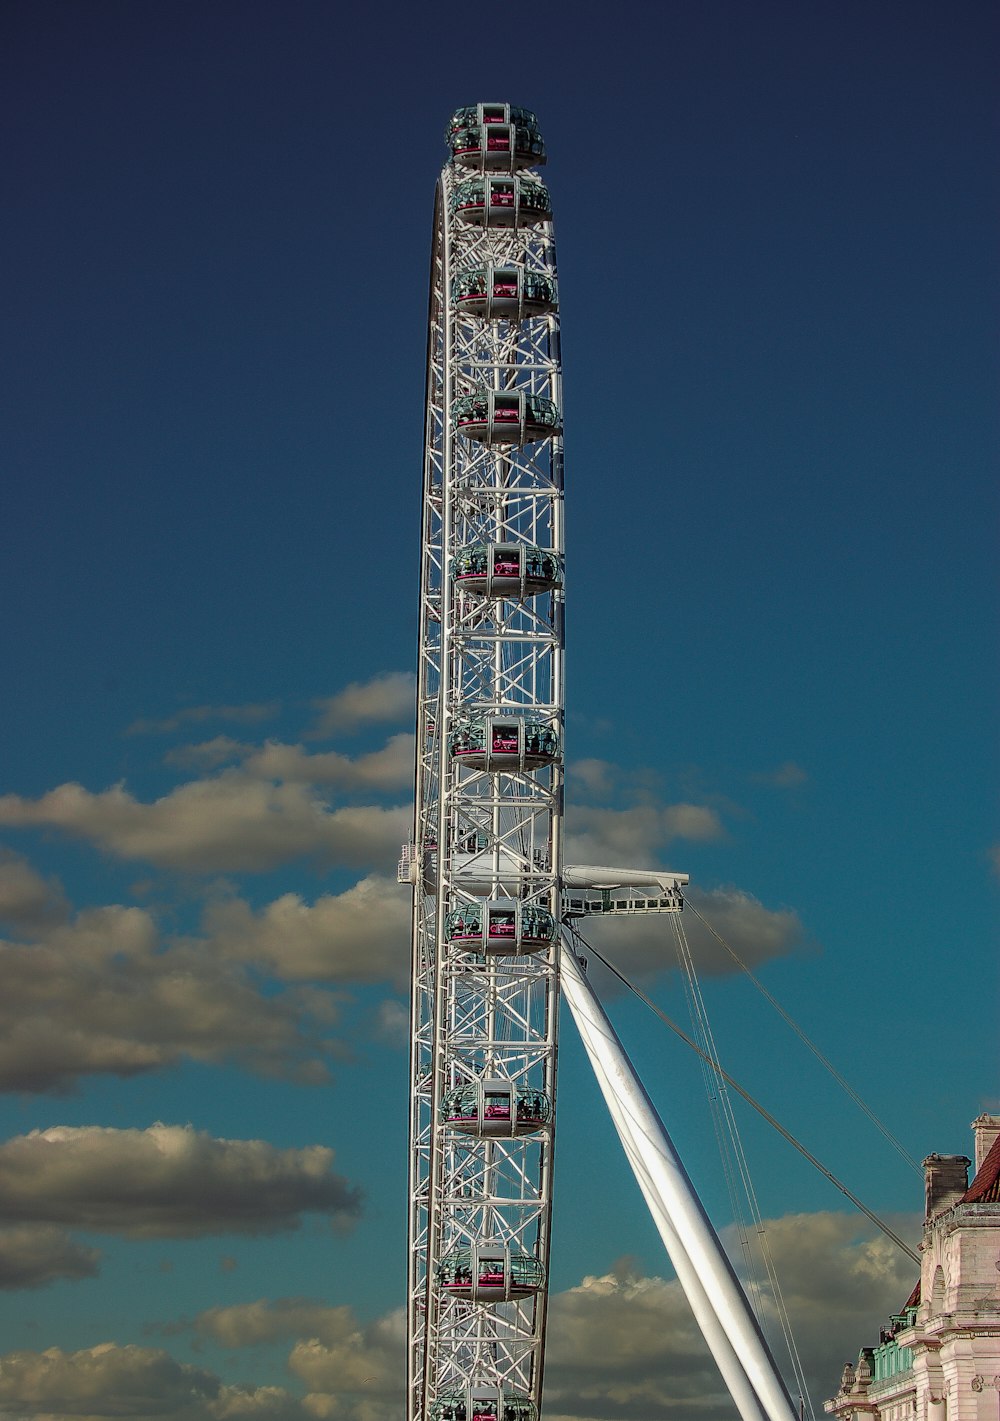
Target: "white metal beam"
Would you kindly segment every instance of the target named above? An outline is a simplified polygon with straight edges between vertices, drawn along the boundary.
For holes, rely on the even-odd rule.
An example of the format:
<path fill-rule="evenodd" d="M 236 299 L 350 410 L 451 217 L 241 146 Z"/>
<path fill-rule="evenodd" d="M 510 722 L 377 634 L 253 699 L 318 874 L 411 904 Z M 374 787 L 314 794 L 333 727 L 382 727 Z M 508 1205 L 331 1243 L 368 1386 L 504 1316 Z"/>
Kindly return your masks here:
<path fill-rule="evenodd" d="M 626 1154 L 699 1325 L 744 1421 L 796 1421 L 795 1409 L 736 1275 L 666 1130 L 575 955 L 571 942 L 563 935 L 561 958 L 561 991 L 573 1015 Z"/>

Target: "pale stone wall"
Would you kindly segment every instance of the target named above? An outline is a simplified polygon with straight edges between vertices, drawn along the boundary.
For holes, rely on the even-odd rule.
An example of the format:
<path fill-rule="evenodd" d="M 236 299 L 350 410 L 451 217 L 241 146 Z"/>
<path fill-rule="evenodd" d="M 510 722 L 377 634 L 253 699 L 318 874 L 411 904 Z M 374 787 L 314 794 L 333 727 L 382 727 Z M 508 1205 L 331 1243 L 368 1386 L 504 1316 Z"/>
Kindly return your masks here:
<path fill-rule="evenodd" d="M 895 1332 L 898 1346 L 913 1349 L 912 1367 L 873 1385 L 862 1353 L 857 1368 L 846 1367 L 837 1396 L 825 1403 L 825 1410 L 840 1421 L 997 1421 L 1000 1416 L 1000 1202 L 962 1203 L 969 1161 L 965 1157 L 932 1155 L 925 1160 L 926 1214 L 922 1250 L 920 1302 L 913 1326 Z M 1000 1116 L 982 1115 L 973 1123 L 977 1173 L 1000 1132 Z"/>
<path fill-rule="evenodd" d="M 974 1168 L 977 1173 L 981 1167 L 1000 1130 L 1000 1115 L 983 1114 L 971 1123 L 975 1140 L 975 1155 Z"/>

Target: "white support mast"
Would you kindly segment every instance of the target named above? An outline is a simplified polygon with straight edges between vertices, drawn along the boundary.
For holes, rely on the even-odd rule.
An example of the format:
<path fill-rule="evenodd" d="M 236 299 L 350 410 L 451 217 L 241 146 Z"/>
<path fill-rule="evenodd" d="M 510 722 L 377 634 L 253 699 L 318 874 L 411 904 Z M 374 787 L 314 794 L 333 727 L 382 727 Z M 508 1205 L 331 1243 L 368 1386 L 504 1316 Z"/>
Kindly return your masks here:
<path fill-rule="evenodd" d="M 733 1268 L 660 1119 L 578 961 L 571 943 L 564 938 L 561 959 L 561 991 L 572 1013 L 628 1159 L 695 1316 L 744 1421 L 796 1421 L 796 1412 Z"/>

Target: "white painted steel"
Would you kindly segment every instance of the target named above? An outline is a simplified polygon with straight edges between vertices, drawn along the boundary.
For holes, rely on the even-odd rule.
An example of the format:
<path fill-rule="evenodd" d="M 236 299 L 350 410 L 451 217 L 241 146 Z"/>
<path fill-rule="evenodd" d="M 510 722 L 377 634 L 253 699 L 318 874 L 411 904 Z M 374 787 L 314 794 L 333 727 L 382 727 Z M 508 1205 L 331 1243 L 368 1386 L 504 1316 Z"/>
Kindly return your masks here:
<path fill-rule="evenodd" d="M 645 870 L 586 865 L 565 865 L 563 871 L 563 883 L 566 888 L 614 889 L 627 886 L 636 887 L 655 887 L 666 892 L 687 884 L 689 880 L 688 874 L 668 872 L 661 870 Z"/>
<path fill-rule="evenodd" d="M 452 582 L 451 568 L 458 551 L 469 546 L 538 548 L 563 562 L 562 432 L 532 442 L 478 443 L 454 431 L 454 402 L 478 389 L 520 397 L 511 403 L 523 413 L 530 395 L 561 405 L 558 305 L 503 314 L 486 301 L 478 318 L 452 301 L 455 274 L 520 265 L 556 284 L 556 258 L 551 221 L 533 225 L 523 209 L 517 226 L 465 225 L 451 211 L 451 194 L 466 175 L 448 163 L 436 192 L 428 335 L 417 700 L 416 806 L 413 835 L 400 863 L 400 879 L 413 889 L 407 1421 L 431 1421 L 434 1400 L 474 1388 L 501 1388 L 541 1403 L 547 1288 L 494 1304 L 448 1294 L 436 1285 L 437 1264 L 451 1251 L 486 1244 L 537 1259 L 547 1270 L 552 1196 L 552 1126 L 469 1129 L 468 1121 L 449 1123 L 442 1108 L 448 1092 L 475 1081 L 509 1083 L 555 1102 L 557 1011 L 561 959 L 569 998 L 619 1133 L 706 1338 L 745 1421 L 793 1421 L 794 1412 L 752 1320 L 741 1316 L 742 1296 L 673 1148 L 570 951 L 558 945 L 527 955 L 472 951 L 472 943 L 448 940 L 447 914 L 483 898 L 544 907 L 560 922 L 591 913 L 680 911 L 687 874 L 590 866 L 562 867 L 563 748 L 554 763 L 501 767 L 492 750 L 478 770 L 449 756 L 450 732 L 475 717 L 518 715 L 563 733 L 563 584 L 527 597 L 523 576 L 507 596 L 491 580 L 482 596 Z M 493 419 L 490 439 L 504 433 Z"/>
<path fill-rule="evenodd" d="M 762 1411 L 769 1421 L 796 1421 L 796 1412 L 769 1349 L 724 1250 L 663 1125 L 608 1018 L 576 959 L 571 942 L 564 938 L 561 957 L 561 991 L 573 1015 L 626 1154 L 701 1329 L 744 1421 L 758 1421 Z"/>
<path fill-rule="evenodd" d="M 450 1295 L 435 1285 L 438 1261 L 452 1250 L 488 1241 L 548 1263 L 551 1198 L 552 1127 L 477 1135 L 445 1121 L 441 1104 L 450 1090 L 475 1079 L 505 1080 L 555 1100 L 558 943 L 528 956 L 482 955 L 446 938 L 446 915 L 480 898 L 541 905 L 560 920 L 561 760 L 534 768 L 474 769 L 448 755 L 450 730 L 473 715 L 518 714 L 563 733 L 563 602 L 561 585 L 532 597 L 476 595 L 454 584 L 450 572 L 457 551 L 472 544 L 535 547 L 563 558 L 562 443 L 560 434 L 525 444 L 479 444 L 453 430 L 454 401 L 478 388 L 537 396 L 562 406 L 556 307 L 522 319 L 475 317 L 452 302 L 452 279 L 458 272 L 521 265 L 556 282 L 555 248 L 551 222 L 513 227 L 465 226 L 450 210 L 451 192 L 468 174 L 447 164 L 438 184 L 435 208 L 428 343 L 417 713 L 416 810 L 412 845 L 405 851 L 401 877 L 413 885 L 411 1102 L 407 1421 L 427 1421 L 434 1399 L 476 1385 L 504 1387 L 540 1403 L 547 1289 L 492 1305 Z"/>

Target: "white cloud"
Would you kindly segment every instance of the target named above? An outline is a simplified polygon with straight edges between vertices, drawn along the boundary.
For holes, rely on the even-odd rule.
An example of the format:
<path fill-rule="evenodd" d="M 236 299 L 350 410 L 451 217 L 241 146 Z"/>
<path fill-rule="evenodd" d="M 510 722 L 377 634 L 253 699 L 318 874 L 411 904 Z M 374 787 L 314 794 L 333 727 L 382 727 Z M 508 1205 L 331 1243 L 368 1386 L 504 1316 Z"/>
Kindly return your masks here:
<path fill-rule="evenodd" d="M 569 762 L 567 769 L 568 778 L 572 784 L 577 785 L 585 792 L 597 798 L 609 799 L 614 792 L 621 774 L 620 769 L 612 763 L 596 758 L 586 758 Z"/>
<path fill-rule="evenodd" d="M 286 1341 L 294 1343 L 288 1359 L 288 1370 L 310 1389 L 302 1404 L 313 1418 L 337 1417 L 339 1421 L 391 1421 L 401 1413 L 404 1397 L 402 1378 L 405 1367 L 405 1310 L 397 1309 L 364 1326 L 349 1306 L 331 1306 L 306 1298 L 283 1298 L 210 1309 L 196 1317 L 192 1328 L 198 1337 L 235 1350 Z"/>
<path fill-rule="evenodd" d="M 260 964 L 284 980 L 349 981 L 391 981 L 402 988 L 408 984 L 411 895 L 391 879 L 374 875 L 365 878 L 340 895 L 324 895 L 310 905 L 291 892 L 280 897 L 255 914 L 240 898 L 212 903 L 205 912 L 204 926 L 211 951 L 225 958 Z"/>
<path fill-rule="evenodd" d="M 274 717 L 280 709 L 280 703 L 273 701 L 236 706 L 219 706 L 205 705 L 183 708 L 171 716 L 158 719 L 138 719 L 129 726 L 126 733 L 131 735 L 142 734 L 164 734 L 173 732 L 183 725 L 215 720 L 221 720 L 239 723 L 255 723 Z"/>
<path fill-rule="evenodd" d="M 120 1347 L 107 1343 L 71 1354 L 54 1347 L 43 1352 L 18 1351 L 0 1358 L 0 1403 L 20 1414 L 87 1417 L 112 1414 L 139 1417 L 177 1414 L 218 1395 L 219 1380 L 202 1369 L 178 1363 L 165 1352 L 132 1346 Z"/>
<path fill-rule="evenodd" d="M 410 1027 L 409 1014 L 407 1004 L 394 998 L 386 998 L 379 1004 L 376 1015 L 375 1032 L 377 1039 L 390 1046 L 401 1048 L 408 1044 Z"/>
<path fill-rule="evenodd" d="M 120 785 L 99 793 L 91 793 L 78 784 L 67 783 L 34 800 L 15 795 L 0 796 L 0 825 L 53 827 L 82 838 L 119 857 L 197 873 L 266 870 L 303 855 L 353 865 L 384 864 L 395 859 L 398 848 L 409 832 L 411 816 L 409 807 L 347 806 L 332 810 L 303 784 L 265 784 L 232 769 L 212 779 L 191 781 L 152 803 L 139 802 Z"/>
<path fill-rule="evenodd" d="M 53 1421 L 71 1417 L 75 1421 L 104 1421 L 111 1416 L 132 1421 L 309 1421 L 312 1413 L 282 1388 L 226 1386 L 209 1370 L 179 1362 L 163 1350 L 130 1345 L 123 1346 L 108 1342 L 72 1353 L 55 1347 L 42 1351 L 19 1351 L 0 1356 L 0 1406 L 19 1417 L 38 1417 Z"/>
<path fill-rule="evenodd" d="M 369 724 L 412 721 L 415 707 L 415 678 L 412 673 L 393 672 L 380 675 L 367 682 L 351 684 L 333 696 L 312 702 L 319 715 L 307 738 L 326 738 L 338 732 L 350 732 Z"/>
<path fill-rule="evenodd" d="M 751 777 L 757 782 L 770 785 L 776 788 L 796 788 L 808 782 L 809 776 L 803 768 L 793 761 L 786 761 L 772 770 L 758 773 Z"/>
<path fill-rule="evenodd" d="M 568 863 L 595 864 L 646 868 L 655 866 L 664 847 L 677 838 L 705 842 L 723 837 L 725 831 L 717 813 L 709 807 L 682 803 L 664 806 L 645 804 L 623 809 L 615 809 L 570 805 L 567 810 L 567 839 L 565 857 Z"/>
<path fill-rule="evenodd" d="M 568 1418 L 640 1418 L 644 1421 L 677 1417 L 728 1418 L 733 1408 L 691 1315 L 677 1280 L 618 1275 L 584 1279 L 582 1285 L 551 1297 L 546 1370 L 546 1415 Z M 815 1405 L 834 1393 L 843 1363 L 877 1338 L 879 1324 L 905 1300 L 915 1280 L 914 1264 L 863 1220 L 844 1214 L 825 1212 L 766 1221 L 766 1234 Z M 774 1331 L 772 1344 L 781 1370 L 788 1370 L 779 1332 Z M 729 1229 L 727 1238 L 735 1258 L 738 1243 Z"/>
<path fill-rule="evenodd" d="M 716 811 L 706 806 L 683 803 L 666 806 L 662 811 L 663 829 L 669 839 L 680 838 L 692 841 L 705 842 L 714 840 L 724 837 L 725 831 Z"/>
<path fill-rule="evenodd" d="M 662 780 L 660 772 L 647 765 L 624 766 L 618 763 L 594 757 L 568 761 L 567 772 L 573 795 L 586 797 L 608 806 L 617 795 L 625 795 L 629 803 L 647 803 L 658 793 Z"/>
<path fill-rule="evenodd" d="M 325 1336 L 311 1336 L 297 1342 L 288 1359 L 288 1370 L 305 1383 L 311 1393 L 326 1393 L 355 1400 L 375 1400 L 393 1404 L 398 1414 L 403 1401 L 402 1375 L 405 1361 L 405 1312 L 401 1307 L 366 1326 L 351 1323 L 350 1315 L 338 1319 L 325 1329 Z"/>
<path fill-rule="evenodd" d="M 751 969 L 771 959 L 788 955 L 801 946 L 805 934 L 799 917 L 791 908 L 768 909 L 751 895 L 729 887 L 706 892 L 696 889 L 684 890 L 688 907 L 679 919 L 700 977 L 729 974 L 742 970 L 705 922 L 729 944 L 742 962 Z M 678 968 L 676 922 L 666 915 L 651 914 L 583 920 L 582 935 L 630 980 L 643 980 Z M 601 992 L 621 990 L 596 961 L 590 971 Z M 705 921 L 696 916 L 692 909 L 697 909 Z"/>
<path fill-rule="evenodd" d="M 305 1399 L 301 1400 L 290 1395 L 283 1387 L 270 1386 L 233 1385 L 220 1387 L 217 1397 L 208 1409 L 212 1421 L 313 1421 Z"/>
<path fill-rule="evenodd" d="M 728 1416 L 732 1410 L 679 1284 L 671 1279 L 606 1276 L 585 1278 L 580 1285 L 554 1296 L 550 1301 L 546 1363 L 546 1414 L 562 1417 L 635 1418 Z"/>
<path fill-rule="evenodd" d="M 27 1224 L 0 1230 L 0 1290 L 37 1288 L 58 1280 L 72 1280 L 95 1276 L 99 1270 L 100 1255 L 98 1250 L 77 1243 L 63 1229 L 48 1225 Z"/>
<path fill-rule="evenodd" d="M 606 1276 L 585 1277 L 579 1285 L 551 1295 L 547 1335 L 545 1416 L 572 1421 L 728 1421 L 733 1407 L 676 1279 L 642 1276 L 624 1265 Z M 825 1212 L 766 1221 L 765 1228 L 815 1404 L 834 1392 L 843 1361 L 876 1336 L 879 1323 L 904 1300 L 914 1281 L 913 1264 L 855 1216 Z M 358 1421 L 382 1421 L 383 1407 L 398 1406 L 404 1323 L 402 1311 L 390 1313 L 366 1328 L 356 1322 L 350 1308 L 326 1306 L 308 1299 L 261 1300 L 240 1306 L 214 1309 L 195 1320 L 198 1333 L 228 1347 L 250 1347 L 266 1342 L 295 1341 L 288 1360 L 289 1370 L 311 1390 L 305 1404 L 319 1418 L 345 1415 Z M 738 1242 L 727 1233 L 735 1257 Z"/>
<path fill-rule="evenodd" d="M 546 1363 L 545 1416 L 568 1421 L 728 1421 L 733 1408 L 676 1279 L 641 1275 L 627 1259 L 610 1274 L 590 1277 L 550 1298 Z M 834 1392 L 843 1362 L 876 1337 L 879 1324 L 907 1297 L 915 1278 L 914 1265 L 861 1218 L 848 1214 L 820 1212 L 765 1221 L 765 1230 L 815 1405 Z M 196 1318 L 193 1329 L 201 1337 L 232 1349 L 291 1341 L 288 1369 L 311 1390 L 302 1405 L 319 1421 L 345 1417 L 350 1421 L 386 1421 L 399 1410 L 404 1330 L 403 1310 L 391 1312 L 365 1327 L 349 1309 L 298 1297 L 213 1308 Z M 893 1220 L 899 1232 L 917 1235 L 919 1219 Z M 731 1228 L 723 1236 L 734 1258 L 742 1253 Z M 772 1344 L 782 1371 L 787 1371 L 778 1332 Z M 765 1316 L 770 1330 L 774 1310 L 765 1290 Z"/>
<path fill-rule="evenodd" d="M 353 789 L 395 790 L 411 787 L 414 777 L 414 753 L 415 739 L 412 733 L 401 733 L 391 737 L 383 749 L 353 758 L 334 752 L 311 754 L 301 746 L 270 741 L 243 760 L 244 773 L 266 780 L 277 780 L 289 783 L 307 783 Z"/>
<path fill-rule="evenodd" d="M 254 751 L 256 747 L 250 743 L 242 742 L 228 736 L 221 735 L 207 741 L 174 747 L 164 755 L 164 763 L 184 768 L 205 769 L 214 769 L 221 765 L 243 758 Z"/>
<path fill-rule="evenodd" d="M 175 747 L 164 756 L 165 763 L 185 768 L 210 769 L 239 760 L 244 774 L 254 779 L 287 783 L 320 785 L 348 790 L 390 791 L 409 788 L 414 778 L 414 736 L 407 732 L 393 735 L 382 749 L 353 757 L 334 751 L 311 753 L 301 745 L 268 740 L 261 746 L 221 735 L 204 742 Z"/>
<path fill-rule="evenodd" d="M 235 1349 L 278 1341 L 314 1338 L 326 1346 L 336 1345 L 358 1334 L 358 1324 L 349 1306 L 331 1306 L 307 1298 L 282 1298 L 271 1300 L 263 1298 L 250 1303 L 216 1307 L 199 1314 L 194 1323 L 196 1333 L 225 1347 Z"/>
<path fill-rule="evenodd" d="M 68 909 L 61 886 L 55 878 L 44 879 L 28 862 L 24 857 L 0 847 L 0 920 L 17 925 L 23 930 L 29 931 L 65 919 Z"/>
<path fill-rule="evenodd" d="M 0 1145 L 0 1224 L 52 1224 L 136 1237 L 194 1237 L 226 1233 L 258 1235 L 299 1228 L 304 1212 L 320 1212 L 339 1227 L 351 1225 L 360 1213 L 360 1196 L 356 1187 L 332 1171 L 333 1151 L 323 1145 L 281 1150 L 263 1141 L 218 1139 L 189 1127 L 157 1124 L 145 1130 L 58 1126 L 12 1138 Z"/>
<path fill-rule="evenodd" d="M 81 912 L 72 923 L 56 926 L 30 945 L 0 942 L 0 970 L 5 988 L 0 996 L 0 1088 L 34 1091 L 66 1091 L 82 1074 L 101 1073 L 125 1077 L 168 1066 L 184 1056 L 209 1063 L 235 1060 L 269 1073 L 289 1074 L 306 1081 L 326 1078 L 322 1059 L 329 1047 L 320 1030 L 329 1022 L 329 994 L 263 993 L 238 962 L 222 960 L 196 941 L 163 948 L 154 919 L 143 909 L 114 905 Z"/>
<path fill-rule="evenodd" d="M 687 890 L 686 900 L 703 915 L 708 928 L 691 913 L 685 917 L 685 930 L 699 973 L 719 976 L 740 969 L 710 930 L 714 930 L 749 968 L 774 958 L 787 955 L 803 944 L 805 932 L 797 912 L 790 908 L 768 909 L 750 894 L 732 887 L 723 887 L 706 892 L 695 888 Z"/>
<path fill-rule="evenodd" d="M 766 1235 L 814 1402 L 819 1402 L 834 1394 L 844 1362 L 855 1359 L 861 1346 L 877 1343 L 879 1327 L 902 1306 L 916 1281 L 920 1269 L 868 1221 L 851 1214 L 825 1211 L 809 1214 L 794 1214 L 765 1222 Z M 890 1220 L 896 1232 L 914 1245 L 920 1237 L 921 1219 L 914 1215 Z M 765 1291 L 765 1313 L 775 1337 L 779 1339 L 773 1302 Z M 724 1236 L 735 1258 L 737 1245 L 731 1228 Z"/>

